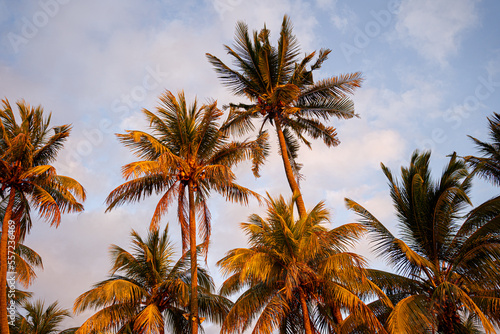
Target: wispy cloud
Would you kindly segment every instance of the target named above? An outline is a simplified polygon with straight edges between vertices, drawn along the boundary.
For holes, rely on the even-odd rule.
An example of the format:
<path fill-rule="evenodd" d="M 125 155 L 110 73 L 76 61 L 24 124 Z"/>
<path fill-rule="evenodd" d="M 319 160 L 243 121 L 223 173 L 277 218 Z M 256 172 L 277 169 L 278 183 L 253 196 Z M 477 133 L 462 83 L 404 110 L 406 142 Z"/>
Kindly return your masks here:
<path fill-rule="evenodd" d="M 403 0 L 400 6 L 397 19 L 396 30 L 401 41 L 406 45 L 416 50 L 420 55 L 429 60 L 434 61 L 442 65 L 447 64 L 448 58 L 457 53 L 460 47 L 464 31 L 473 27 L 478 24 L 478 16 L 476 6 L 479 0 L 425 0 L 419 1 Z"/>

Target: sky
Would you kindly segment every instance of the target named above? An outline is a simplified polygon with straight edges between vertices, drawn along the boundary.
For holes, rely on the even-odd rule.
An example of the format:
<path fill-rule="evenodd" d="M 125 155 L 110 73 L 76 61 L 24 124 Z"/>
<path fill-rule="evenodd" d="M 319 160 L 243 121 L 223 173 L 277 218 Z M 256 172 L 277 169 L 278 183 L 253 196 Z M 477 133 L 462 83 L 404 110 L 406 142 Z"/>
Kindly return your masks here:
<path fill-rule="evenodd" d="M 366 207 L 396 235 L 397 229 L 386 180 L 380 168 L 381 161 L 398 175 L 401 166 L 406 166 L 414 149 L 431 150 L 434 176 L 438 177 L 452 152 L 462 156 L 478 153 L 468 135 L 484 140 L 488 139 L 487 120 L 500 104 L 500 3 L 493 0 L 388 0 L 364 1 L 318 0 L 314 1 L 172 0 L 58 0 L 22 1 L 0 0 L 0 96 L 13 103 L 21 99 L 52 114 L 52 125 L 73 124 L 72 133 L 55 165 L 59 174 L 75 177 L 86 189 L 88 196 L 83 213 L 64 216 L 57 230 L 38 218 L 25 242 L 43 257 L 44 269 L 29 290 L 48 303 L 58 300 L 63 307 L 71 309 L 75 298 L 106 277 L 111 266 L 108 250 L 111 243 L 128 248 L 131 228 L 145 236 L 158 196 L 105 213 L 105 197 L 122 182 L 120 167 L 137 159 L 116 140 L 115 133 L 122 133 L 127 129 L 148 130 L 141 109 L 155 110 L 160 95 L 167 89 L 175 93 L 184 90 L 190 101 L 206 102 L 216 99 L 220 107 L 230 102 L 243 101 L 232 96 L 217 78 L 205 55 L 209 53 L 231 63 L 222 45 L 232 45 L 236 22 L 245 21 L 251 30 L 260 30 L 265 24 L 271 31 L 271 40 L 276 41 L 284 14 L 290 16 L 303 54 L 324 48 L 333 50 L 315 79 L 361 71 L 365 80 L 353 97 L 358 118 L 330 121 L 336 127 L 341 144 L 333 149 L 316 140 L 310 150 L 304 146 L 300 151 L 299 162 L 303 163 L 301 187 L 308 208 L 323 200 L 331 213 L 331 228 L 354 221 L 357 217 L 345 208 L 344 198 L 351 198 Z M 264 214 L 265 209 L 252 200 L 247 207 L 226 202 L 217 194 L 208 201 L 212 216 L 212 237 L 206 264 L 219 287 L 224 280 L 215 264 L 230 249 L 246 246 L 246 238 L 238 226 L 252 213 Z M 264 195 L 289 197 L 290 193 L 273 137 L 273 151 L 258 180 L 253 177 L 248 163 L 236 168 L 239 183 Z M 475 206 L 498 193 L 495 187 L 476 179 L 471 196 Z M 180 231 L 174 215 L 169 214 L 162 220 L 162 227 L 169 225 L 171 237 L 180 253 Z M 369 240 L 364 240 L 354 249 L 369 258 L 371 267 L 388 268 L 371 254 Z M 93 313 L 87 312 L 65 321 L 65 327 L 78 326 Z M 205 326 L 207 334 L 218 333 L 217 326 Z"/>

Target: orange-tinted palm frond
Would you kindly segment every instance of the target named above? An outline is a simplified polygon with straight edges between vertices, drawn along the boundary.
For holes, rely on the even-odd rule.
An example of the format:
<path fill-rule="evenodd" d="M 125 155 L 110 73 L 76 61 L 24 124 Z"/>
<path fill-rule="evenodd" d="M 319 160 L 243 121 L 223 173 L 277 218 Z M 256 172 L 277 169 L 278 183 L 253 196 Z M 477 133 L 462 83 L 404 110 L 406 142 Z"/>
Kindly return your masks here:
<path fill-rule="evenodd" d="M 178 197 L 180 193 L 180 187 L 178 183 L 174 183 L 164 194 L 159 201 L 157 205 L 150 224 L 150 230 L 154 230 L 159 228 L 159 224 L 162 216 L 167 212 L 169 206 L 175 199 L 175 197 Z"/>
<path fill-rule="evenodd" d="M 122 167 L 122 175 L 125 180 L 136 179 L 143 176 L 148 175 L 157 175 L 162 174 L 162 170 L 159 161 L 138 161 L 127 164 Z"/>
<path fill-rule="evenodd" d="M 148 175 L 135 179 L 129 181 L 119 186 L 110 193 L 105 201 L 108 206 L 106 212 L 111 210 L 117 206 L 122 205 L 128 202 L 135 202 L 139 201 L 144 197 L 160 193 L 171 186 L 177 180 L 167 179 L 162 175 L 154 174 L 156 175 Z"/>
<path fill-rule="evenodd" d="M 61 216 L 61 212 L 59 207 L 57 203 L 50 193 L 38 185 L 34 185 L 32 193 L 30 194 L 31 200 L 33 204 L 37 209 L 41 217 L 49 221 L 50 224 L 53 225 L 58 226 L 60 222 Z"/>

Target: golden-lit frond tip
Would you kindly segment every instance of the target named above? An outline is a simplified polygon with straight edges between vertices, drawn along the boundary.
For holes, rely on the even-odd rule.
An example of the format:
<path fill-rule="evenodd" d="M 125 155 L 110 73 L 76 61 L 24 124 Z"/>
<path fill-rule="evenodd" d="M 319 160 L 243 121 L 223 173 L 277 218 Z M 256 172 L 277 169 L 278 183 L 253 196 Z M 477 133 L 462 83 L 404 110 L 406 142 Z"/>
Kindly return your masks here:
<path fill-rule="evenodd" d="M 121 279 L 114 279 L 99 283 L 94 289 L 88 291 L 77 298 L 74 304 L 73 312 L 80 313 L 90 308 L 98 308 L 112 305 L 116 300 L 120 300 L 123 303 L 128 303 L 137 300 L 141 300 L 147 293 L 144 289 L 129 281 Z"/>
<path fill-rule="evenodd" d="M 150 304 L 139 313 L 135 320 L 134 330 L 138 332 L 149 333 L 159 333 L 163 332 L 164 325 L 164 321 L 163 317 L 160 312 L 157 305 L 153 304 Z"/>
<path fill-rule="evenodd" d="M 143 175 L 160 174 L 161 172 L 159 163 L 156 161 L 139 161 L 127 164 L 122 167 L 122 175 L 125 180 L 128 180 L 132 178 L 137 178 L 143 176 Z"/>
<path fill-rule="evenodd" d="M 37 166 L 30 168 L 22 174 L 21 173 L 20 179 L 28 179 L 33 178 L 44 177 L 49 179 L 57 175 L 54 167 L 49 165 L 40 165 L 42 166 Z"/>
<path fill-rule="evenodd" d="M 35 208 L 37 209 L 39 213 L 42 218 L 47 220 L 51 225 L 55 225 L 56 227 L 60 224 L 61 216 L 61 211 L 54 198 L 44 188 L 34 184 L 33 192 L 32 190 L 31 198 L 34 203 Z"/>
<path fill-rule="evenodd" d="M 166 212 L 168 208 L 175 199 L 175 197 L 179 195 L 179 190 L 178 186 L 174 186 L 169 188 L 161 198 L 156 206 L 155 211 L 151 220 L 150 226 L 150 230 L 158 230 L 161 219 Z"/>
<path fill-rule="evenodd" d="M 72 178 L 67 176 L 57 175 L 55 179 L 59 185 L 59 187 L 68 191 L 72 194 L 78 199 L 82 201 L 86 201 L 86 191 L 82 185 L 79 182 Z"/>
<path fill-rule="evenodd" d="M 135 142 L 140 142 L 143 137 L 142 133 L 138 131 L 127 131 L 131 137 Z"/>
<path fill-rule="evenodd" d="M 427 331 L 426 329 L 432 328 L 433 324 L 429 318 L 430 316 L 425 297 L 420 295 L 412 295 L 401 300 L 395 307 L 388 320 L 388 327 L 391 333 L 411 334 L 415 333 L 415 328 L 422 329 L 422 331 Z"/>
<path fill-rule="evenodd" d="M 102 309 L 90 317 L 80 326 L 75 334 L 113 333 L 116 328 L 121 328 L 122 332 L 125 332 L 128 323 L 132 318 L 134 310 L 130 305 L 124 304 L 117 304 Z"/>
<path fill-rule="evenodd" d="M 425 257 L 421 256 L 415 252 L 403 242 L 403 241 L 399 239 L 395 239 L 393 242 L 405 255 L 408 261 L 414 265 L 420 268 L 434 268 L 434 265 L 427 259 Z"/>

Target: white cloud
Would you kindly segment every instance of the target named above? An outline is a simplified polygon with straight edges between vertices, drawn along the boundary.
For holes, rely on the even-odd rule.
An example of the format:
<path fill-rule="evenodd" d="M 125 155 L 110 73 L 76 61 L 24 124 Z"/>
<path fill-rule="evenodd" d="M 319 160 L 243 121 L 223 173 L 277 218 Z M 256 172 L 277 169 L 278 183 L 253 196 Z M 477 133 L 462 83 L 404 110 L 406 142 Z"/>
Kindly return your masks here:
<path fill-rule="evenodd" d="M 308 150 L 304 148 L 301 159 L 305 163 L 304 172 L 308 177 L 308 182 L 311 177 L 308 175 L 317 175 L 319 176 L 313 178 L 321 182 L 326 186 L 324 178 L 320 178 L 319 175 L 329 175 L 343 183 L 348 183 L 354 179 L 359 177 L 357 174 L 367 170 L 379 169 L 380 161 L 389 162 L 399 158 L 403 152 L 404 148 L 404 141 L 399 133 L 391 129 L 377 130 L 370 130 L 363 122 L 358 122 L 358 126 L 356 130 L 356 135 L 350 133 L 347 139 L 345 132 L 343 141 L 338 147 L 332 148 L 327 148 L 319 143 L 315 143 L 314 150 Z"/>
<path fill-rule="evenodd" d="M 476 4 L 479 0 L 426 0 L 418 1 L 404 0 L 400 5 L 397 17 L 396 31 L 397 31 L 401 40 L 405 44 L 415 49 L 425 58 L 442 64 L 446 64 L 449 56 L 454 55 L 459 50 L 461 41 L 466 30 L 475 26 L 478 22 L 478 16 L 476 8 Z"/>

